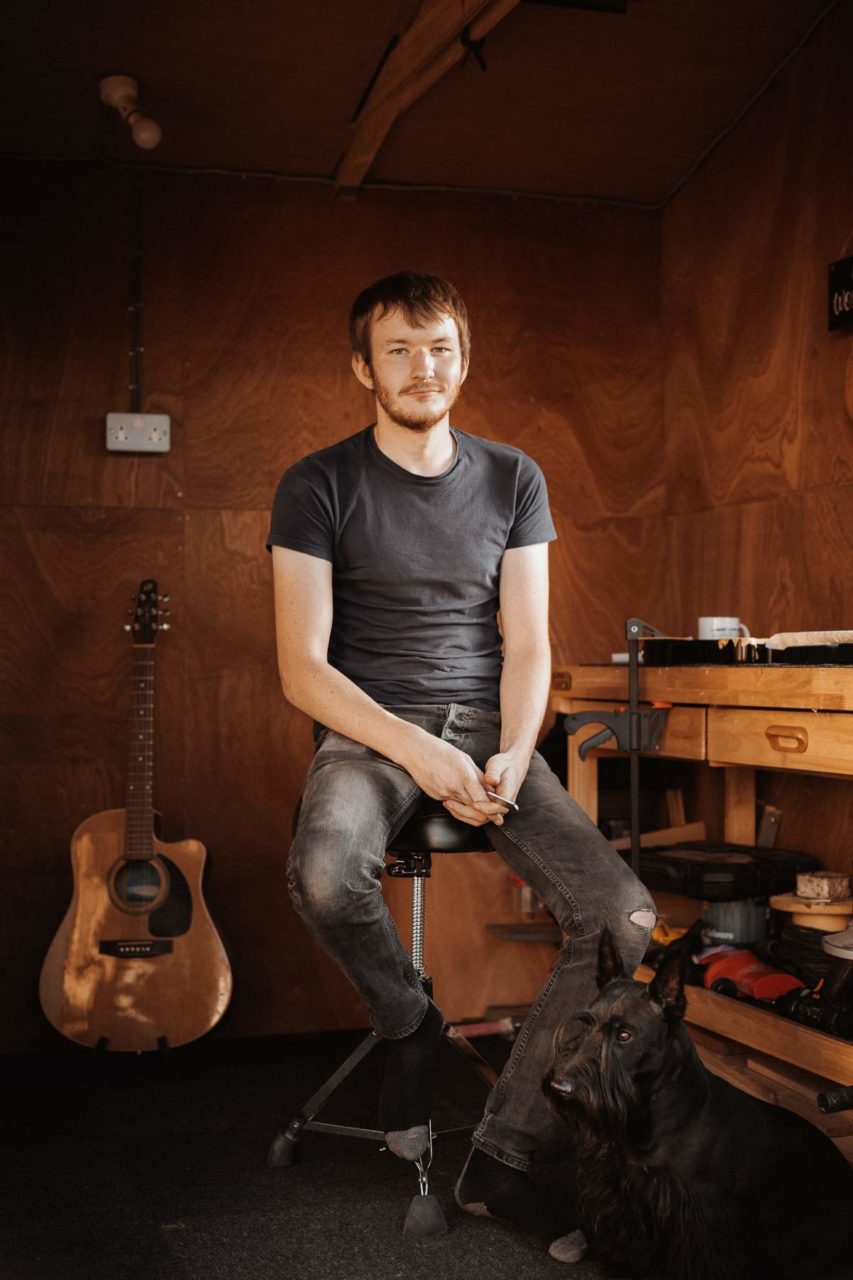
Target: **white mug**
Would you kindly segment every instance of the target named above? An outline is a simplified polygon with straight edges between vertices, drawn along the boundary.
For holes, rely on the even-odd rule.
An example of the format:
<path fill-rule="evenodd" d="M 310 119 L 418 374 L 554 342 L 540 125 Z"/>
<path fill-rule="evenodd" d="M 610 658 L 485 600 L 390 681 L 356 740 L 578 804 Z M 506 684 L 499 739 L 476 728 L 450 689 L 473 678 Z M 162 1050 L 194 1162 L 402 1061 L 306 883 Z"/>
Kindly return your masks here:
<path fill-rule="evenodd" d="M 713 640 L 742 636 L 750 637 L 750 632 L 746 625 L 737 617 L 711 616 L 703 616 L 698 618 L 698 639 Z"/>

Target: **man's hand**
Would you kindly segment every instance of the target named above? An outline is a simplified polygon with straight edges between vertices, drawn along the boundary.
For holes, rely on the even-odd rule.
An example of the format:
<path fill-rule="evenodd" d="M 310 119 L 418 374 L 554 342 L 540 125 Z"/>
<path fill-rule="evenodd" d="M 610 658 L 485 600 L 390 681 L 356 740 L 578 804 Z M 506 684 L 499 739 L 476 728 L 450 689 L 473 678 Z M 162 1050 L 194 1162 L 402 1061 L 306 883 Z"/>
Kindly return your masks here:
<path fill-rule="evenodd" d="M 484 788 L 514 800 L 526 775 L 529 761 L 522 762 L 510 752 L 503 752 L 491 757 L 481 775 Z M 485 801 L 478 801 L 473 804 L 461 804 L 455 801 L 445 801 L 446 806 L 452 815 L 475 826 L 491 821 L 498 826 L 503 824 L 503 816 L 507 811 L 506 807 L 486 797 Z"/>
<path fill-rule="evenodd" d="M 529 768 L 529 759 L 522 761 L 510 751 L 495 754 L 485 765 L 484 775 L 486 789 L 497 793 L 511 800 L 515 800 Z"/>
<path fill-rule="evenodd" d="M 421 732 L 401 763 L 425 793 L 435 799 L 441 800 L 452 815 L 473 826 L 479 826 L 489 821 L 501 822 L 505 808 L 489 799 L 486 793 L 485 776 L 468 755 L 452 745 L 425 732 Z"/>
<path fill-rule="evenodd" d="M 509 751 L 492 756 L 481 775 L 484 789 L 495 792 L 510 800 L 514 800 L 526 775 L 529 760 L 523 764 Z M 460 803 L 455 800 L 446 800 L 445 804 L 451 815 L 478 827 L 489 821 L 499 826 L 503 824 L 503 818 L 507 811 L 506 807 L 486 797 L 484 801 L 472 803 Z"/>

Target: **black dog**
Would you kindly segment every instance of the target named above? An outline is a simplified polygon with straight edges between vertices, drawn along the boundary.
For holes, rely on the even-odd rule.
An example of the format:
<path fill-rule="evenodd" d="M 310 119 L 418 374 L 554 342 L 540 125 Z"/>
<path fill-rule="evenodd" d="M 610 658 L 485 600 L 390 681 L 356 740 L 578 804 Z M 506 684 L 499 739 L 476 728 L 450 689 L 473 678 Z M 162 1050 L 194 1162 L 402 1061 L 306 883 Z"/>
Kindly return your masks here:
<path fill-rule="evenodd" d="M 751 1097 L 704 1069 L 683 1024 L 686 953 L 672 948 L 648 987 L 628 979 L 609 933 L 605 932 L 599 945 L 598 999 L 566 1028 L 543 1086 L 553 1105 L 574 1127 L 577 1146 L 577 1195 L 582 1224 L 595 1256 L 613 1273 L 633 1277 L 658 1276 L 673 1280 L 848 1280 L 853 1277 L 853 1176 L 838 1149 L 816 1128 L 796 1114 Z"/>

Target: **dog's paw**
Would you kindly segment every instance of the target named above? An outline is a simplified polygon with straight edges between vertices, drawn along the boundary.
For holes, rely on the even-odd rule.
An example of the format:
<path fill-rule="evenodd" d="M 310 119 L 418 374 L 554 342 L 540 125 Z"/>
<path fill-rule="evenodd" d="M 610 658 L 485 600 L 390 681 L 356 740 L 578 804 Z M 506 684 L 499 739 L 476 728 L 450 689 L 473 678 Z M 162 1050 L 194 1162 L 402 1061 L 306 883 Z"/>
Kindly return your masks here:
<path fill-rule="evenodd" d="M 549 1248 L 549 1255 L 557 1261 L 565 1263 L 572 1263 L 581 1261 L 586 1255 L 589 1247 L 582 1231 L 578 1229 L 552 1242 Z"/>

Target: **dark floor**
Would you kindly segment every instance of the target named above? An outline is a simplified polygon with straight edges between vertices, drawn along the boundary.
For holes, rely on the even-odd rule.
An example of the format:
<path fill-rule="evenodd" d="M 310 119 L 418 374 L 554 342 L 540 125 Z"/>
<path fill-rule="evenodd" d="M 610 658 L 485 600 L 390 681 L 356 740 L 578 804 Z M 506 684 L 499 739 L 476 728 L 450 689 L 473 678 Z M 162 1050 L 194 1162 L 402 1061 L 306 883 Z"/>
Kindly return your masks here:
<path fill-rule="evenodd" d="M 600 1274 L 595 1264 L 560 1266 L 499 1225 L 465 1216 L 453 1205 L 452 1188 L 470 1145 L 465 1135 L 437 1140 L 430 1184 L 451 1226 L 447 1237 L 424 1245 L 410 1242 L 400 1232 L 417 1181 L 412 1168 L 372 1143 L 309 1133 L 301 1142 L 299 1159 L 290 1169 L 269 1169 L 264 1162 L 270 1138 L 359 1041 L 359 1035 L 333 1034 L 248 1041 L 207 1040 L 174 1052 L 164 1065 L 156 1055 L 99 1055 L 84 1049 L 3 1061 L 3 1093 L 8 1112 L 2 1221 L 2 1275 L 5 1280 L 260 1280 L 266 1277 L 330 1280 L 369 1276 L 373 1280 L 469 1280 L 480 1271 L 492 1280 L 565 1276 L 567 1280 L 592 1280 Z M 436 1103 L 436 1127 L 458 1125 L 478 1117 L 486 1088 L 445 1045 Z M 328 1103 L 320 1119 L 373 1126 L 381 1063 L 378 1049 Z M 506 1056 L 510 1044 L 494 1039 L 477 1044 L 497 1067 Z M 561 1170 L 558 1164 L 541 1171 L 553 1194 L 560 1195 Z"/>

